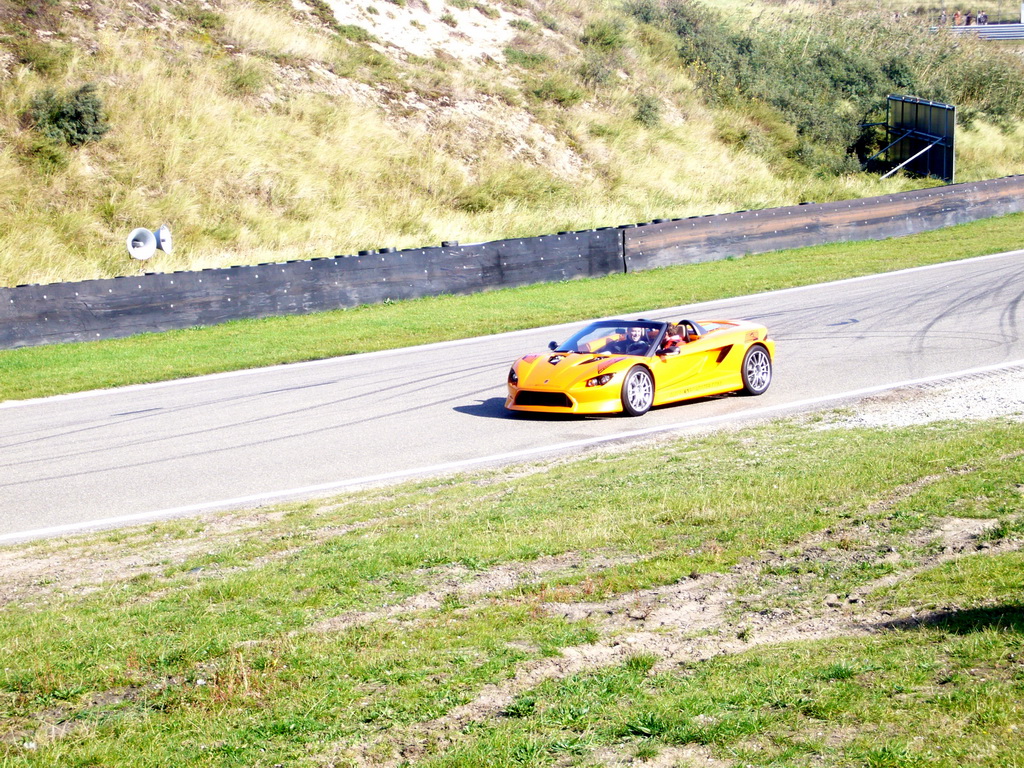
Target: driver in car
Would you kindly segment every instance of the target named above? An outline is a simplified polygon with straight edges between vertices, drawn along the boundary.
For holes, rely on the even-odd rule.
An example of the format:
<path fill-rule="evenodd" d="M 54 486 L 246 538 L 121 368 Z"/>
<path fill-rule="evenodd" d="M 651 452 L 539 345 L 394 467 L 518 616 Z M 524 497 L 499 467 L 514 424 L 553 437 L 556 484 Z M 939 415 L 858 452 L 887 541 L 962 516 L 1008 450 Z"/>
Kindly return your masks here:
<path fill-rule="evenodd" d="M 621 354 L 642 355 L 647 352 L 649 345 L 646 336 L 646 329 L 640 326 L 631 326 L 624 330 L 619 329 L 609 342 L 598 351 L 613 354 Z"/>
<path fill-rule="evenodd" d="M 620 343 L 621 349 L 620 354 L 643 355 L 648 349 L 649 345 L 646 339 L 646 333 L 644 328 L 640 326 L 633 326 L 628 329 L 626 339 Z"/>

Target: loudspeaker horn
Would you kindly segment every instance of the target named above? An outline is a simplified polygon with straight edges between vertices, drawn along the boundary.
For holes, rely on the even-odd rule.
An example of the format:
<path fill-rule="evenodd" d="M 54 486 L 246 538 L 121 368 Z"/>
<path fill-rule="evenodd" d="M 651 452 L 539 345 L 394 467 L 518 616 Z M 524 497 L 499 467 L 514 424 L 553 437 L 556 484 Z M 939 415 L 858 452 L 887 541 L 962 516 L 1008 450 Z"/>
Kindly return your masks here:
<path fill-rule="evenodd" d="M 153 256 L 157 247 L 157 238 L 151 231 L 145 228 L 137 228 L 131 232 L 127 239 L 127 247 L 129 255 L 134 259 L 141 260 L 146 260 Z"/>
<path fill-rule="evenodd" d="M 156 240 L 156 248 L 157 248 L 168 254 L 172 254 L 172 239 L 170 229 L 165 225 L 161 225 L 154 233 Z"/>

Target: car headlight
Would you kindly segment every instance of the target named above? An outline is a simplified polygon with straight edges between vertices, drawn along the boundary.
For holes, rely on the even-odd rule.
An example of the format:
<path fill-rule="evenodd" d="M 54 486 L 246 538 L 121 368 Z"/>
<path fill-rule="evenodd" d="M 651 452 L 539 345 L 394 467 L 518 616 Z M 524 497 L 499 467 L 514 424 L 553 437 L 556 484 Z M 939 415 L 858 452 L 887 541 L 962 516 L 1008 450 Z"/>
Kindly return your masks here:
<path fill-rule="evenodd" d="M 613 378 L 613 374 L 605 374 L 589 379 L 586 383 L 586 387 L 602 386 L 608 383 Z"/>
<path fill-rule="evenodd" d="M 508 376 L 508 383 L 514 385 L 518 385 L 518 376 L 514 365 L 510 370 Z"/>

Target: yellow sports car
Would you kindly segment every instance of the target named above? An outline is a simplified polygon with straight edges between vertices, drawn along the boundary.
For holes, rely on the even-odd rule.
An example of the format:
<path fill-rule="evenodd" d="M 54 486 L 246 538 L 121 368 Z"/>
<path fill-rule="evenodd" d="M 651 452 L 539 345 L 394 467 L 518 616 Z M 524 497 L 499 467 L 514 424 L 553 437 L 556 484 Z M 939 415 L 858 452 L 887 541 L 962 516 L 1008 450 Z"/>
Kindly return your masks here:
<path fill-rule="evenodd" d="M 645 414 L 652 406 L 735 391 L 757 396 L 765 392 L 771 383 L 775 345 L 764 325 L 743 321 L 713 320 L 699 322 L 686 319 L 675 322 L 612 319 L 592 323 L 561 344 L 550 342 L 548 353 L 528 355 L 514 362 L 508 376 L 508 397 L 505 405 L 509 410 L 553 413 L 596 414 L 623 412 L 633 417 Z"/>

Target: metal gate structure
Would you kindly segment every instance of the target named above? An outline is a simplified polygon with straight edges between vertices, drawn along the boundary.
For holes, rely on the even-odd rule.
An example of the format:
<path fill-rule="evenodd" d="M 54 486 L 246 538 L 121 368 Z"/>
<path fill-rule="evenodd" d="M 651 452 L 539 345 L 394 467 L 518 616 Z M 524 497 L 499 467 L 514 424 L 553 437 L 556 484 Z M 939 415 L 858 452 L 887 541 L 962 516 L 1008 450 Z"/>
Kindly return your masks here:
<path fill-rule="evenodd" d="M 888 95 L 887 100 L 888 119 L 887 123 L 888 145 L 885 149 L 889 161 L 896 165 L 881 178 L 887 177 L 902 169 L 920 176 L 939 178 L 951 184 L 955 177 L 955 130 L 956 110 L 954 106 L 908 96 Z"/>

